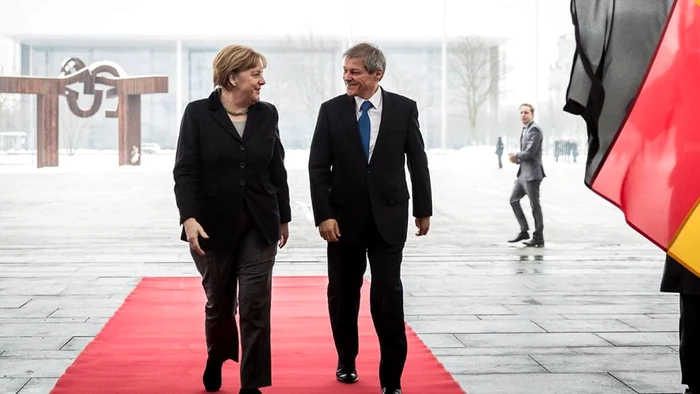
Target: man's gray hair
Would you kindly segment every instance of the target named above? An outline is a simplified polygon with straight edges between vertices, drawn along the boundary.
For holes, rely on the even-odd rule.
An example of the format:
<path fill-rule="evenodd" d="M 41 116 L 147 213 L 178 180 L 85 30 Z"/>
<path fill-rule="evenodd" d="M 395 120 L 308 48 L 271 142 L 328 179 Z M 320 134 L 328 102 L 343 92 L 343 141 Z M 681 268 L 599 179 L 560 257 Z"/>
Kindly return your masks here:
<path fill-rule="evenodd" d="M 359 43 L 346 50 L 343 55 L 344 58 L 363 58 L 365 67 L 369 73 L 373 73 L 379 70 L 386 72 L 386 59 L 382 51 L 376 45 L 369 43 Z"/>

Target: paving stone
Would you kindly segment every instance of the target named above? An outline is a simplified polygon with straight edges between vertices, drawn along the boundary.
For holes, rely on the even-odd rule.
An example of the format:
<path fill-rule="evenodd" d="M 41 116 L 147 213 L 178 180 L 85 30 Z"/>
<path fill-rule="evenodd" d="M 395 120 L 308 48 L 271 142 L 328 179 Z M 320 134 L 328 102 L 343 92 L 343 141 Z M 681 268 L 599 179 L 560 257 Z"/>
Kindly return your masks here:
<path fill-rule="evenodd" d="M 49 350 L 14 350 L 12 351 L 6 351 L 0 355 L 0 358 L 27 359 L 33 359 L 37 360 L 46 359 L 75 359 L 81 351 L 55 350 L 57 351 Z"/>
<path fill-rule="evenodd" d="M 472 356 L 467 357 L 461 356 L 444 356 L 440 357 L 440 362 L 454 374 L 495 374 L 500 373 L 504 374 L 517 373 L 542 373 L 547 371 L 529 356 L 510 355 L 488 356 Z"/>
<path fill-rule="evenodd" d="M 59 349 L 62 351 L 82 351 L 94 338 L 94 336 L 74 336 L 66 343 Z"/>
<path fill-rule="evenodd" d="M 31 378 L 29 381 L 17 394 L 45 394 L 50 392 L 55 385 L 59 378 Z"/>
<path fill-rule="evenodd" d="M 580 394 L 636 394 L 633 390 L 608 374 L 584 374 L 527 373 L 523 374 L 505 374 L 496 376 L 491 374 L 471 375 L 455 375 L 462 387 L 468 388 L 468 394 L 535 394 L 569 392 Z"/>
<path fill-rule="evenodd" d="M 681 379 L 680 374 L 677 372 L 649 372 L 645 373 L 631 372 L 614 372 L 610 374 L 640 394 L 651 394 L 668 393 L 679 394 L 684 392 L 686 386 L 680 385 Z"/>
<path fill-rule="evenodd" d="M 51 359 L 47 358 L 42 360 L 18 358 L 8 358 L 0 357 L 0 377 L 11 378 L 51 377 L 60 377 L 72 363 L 73 359 L 68 358 L 62 359 Z"/>
<path fill-rule="evenodd" d="M 615 345 L 616 346 L 671 346 L 679 343 L 678 333 L 654 332 L 638 332 L 636 333 L 598 333 L 597 335 Z"/>
<path fill-rule="evenodd" d="M 24 378 L 5 378 L 0 375 L 0 393 L 14 393 L 18 392 L 21 388 L 27 384 L 28 379 Z"/>
<path fill-rule="evenodd" d="M 569 349 L 573 352 L 581 354 L 591 354 L 595 355 L 600 354 L 608 355 L 612 354 L 616 355 L 637 354 L 673 354 L 678 353 L 668 346 L 608 346 L 606 347 L 570 347 Z"/>
<path fill-rule="evenodd" d="M 632 319 L 625 317 L 623 317 L 618 320 L 640 331 L 653 332 L 677 332 L 679 327 L 679 321 L 678 317 L 670 319 L 663 318 L 643 319 Z"/>
<path fill-rule="evenodd" d="M 24 296 L 4 296 L 0 298 L 0 308 L 19 308 L 31 300 L 31 298 Z"/>
<path fill-rule="evenodd" d="M 599 319 L 595 320 L 533 320 L 533 322 L 547 332 L 553 333 L 562 332 L 637 332 L 637 329 L 619 320 L 606 320 Z"/>
<path fill-rule="evenodd" d="M 0 348 L 6 351 L 21 350 L 44 350 L 48 351 L 53 350 L 58 350 L 68 342 L 71 338 L 70 336 L 63 335 L 65 336 L 47 337 L 34 336 L 12 337 L 4 337 L 0 336 Z"/>
<path fill-rule="evenodd" d="M 448 317 L 442 321 L 438 320 L 430 321 L 416 321 L 411 326 L 414 331 L 422 333 L 452 333 L 456 334 L 469 333 L 516 333 L 539 332 L 545 332 L 542 328 L 531 322 L 523 320 L 501 321 L 483 321 L 479 320 L 475 321 L 469 320 L 453 320 Z"/>
<path fill-rule="evenodd" d="M 652 353 L 638 353 L 634 354 L 627 354 L 623 363 L 621 360 L 621 354 L 576 354 L 554 355 L 532 355 L 531 357 L 542 365 L 547 371 L 555 373 L 586 373 L 625 372 L 634 371 L 638 372 L 645 371 L 647 372 L 674 371 L 678 369 L 678 356 L 671 353 L 664 354 Z"/>

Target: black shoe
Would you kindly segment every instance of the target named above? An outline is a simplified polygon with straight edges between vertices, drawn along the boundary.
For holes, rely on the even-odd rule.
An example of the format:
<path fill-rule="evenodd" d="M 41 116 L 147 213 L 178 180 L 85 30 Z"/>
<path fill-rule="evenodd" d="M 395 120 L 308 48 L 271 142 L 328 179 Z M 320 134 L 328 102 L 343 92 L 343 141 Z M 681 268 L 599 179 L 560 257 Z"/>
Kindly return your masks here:
<path fill-rule="evenodd" d="M 402 392 L 400 389 L 384 388 L 382 390 L 382 394 L 402 394 Z"/>
<path fill-rule="evenodd" d="M 209 360 L 208 358 L 203 376 L 203 383 L 207 392 L 215 392 L 220 390 L 222 383 L 222 368 L 223 362 Z"/>
<path fill-rule="evenodd" d="M 354 383 L 358 381 L 358 375 L 355 367 L 339 367 L 336 372 L 336 376 L 337 380 L 343 383 L 350 384 Z"/>
<path fill-rule="evenodd" d="M 526 231 L 522 232 L 521 232 L 513 239 L 508 241 L 509 243 L 513 243 L 524 240 L 528 240 L 530 237 L 528 232 Z"/>
<path fill-rule="evenodd" d="M 545 244 L 544 240 L 537 240 L 533 239 L 533 240 L 527 242 L 523 242 L 523 244 L 527 247 L 533 247 L 540 248 L 545 246 Z"/>
<path fill-rule="evenodd" d="M 239 394 L 262 394 L 262 392 L 257 388 L 241 388 L 239 392 Z"/>
<path fill-rule="evenodd" d="M 688 388 L 686 389 L 684 394 L 692 394 L 695 392 L 690 388 Z"/>

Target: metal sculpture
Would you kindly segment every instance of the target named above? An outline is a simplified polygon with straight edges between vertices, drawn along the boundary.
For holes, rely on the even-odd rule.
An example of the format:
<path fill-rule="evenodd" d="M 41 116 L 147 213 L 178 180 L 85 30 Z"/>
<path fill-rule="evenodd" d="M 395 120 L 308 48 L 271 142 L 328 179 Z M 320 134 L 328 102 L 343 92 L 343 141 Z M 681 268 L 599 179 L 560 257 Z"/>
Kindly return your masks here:
<path fill-rule="evenodd" d="M 106 118 L 118 118 L 118 141 L 119 165 L 141 165 L 141 94 L 168 93 L 168 76 L 127 76 L 123 69 L 113 62 L 98 62 L 86 67 L 83 61 L 77 58 L 70 58 L 64 61 L 59 77 L 14 77 L 0 76 L 0 93 L 19 94 L 32 94 L 37 96 L 37 168 L 58 166 L 58 96 L 65 96 L 70 110 L 75 115 L 84 118 L 91 117 L 99 111 L 105 94 L 107 98 L 118 98 L 117 110 L 105 111 Z M 75 83 L 83 83 L 83 94 L 92 95 L 93 101 L 91 107 L 85 110 L 78 105 L 79 93 L 68 86 Z M 98 84 L 111 87 L 107 90 L 97 89 Z"/>

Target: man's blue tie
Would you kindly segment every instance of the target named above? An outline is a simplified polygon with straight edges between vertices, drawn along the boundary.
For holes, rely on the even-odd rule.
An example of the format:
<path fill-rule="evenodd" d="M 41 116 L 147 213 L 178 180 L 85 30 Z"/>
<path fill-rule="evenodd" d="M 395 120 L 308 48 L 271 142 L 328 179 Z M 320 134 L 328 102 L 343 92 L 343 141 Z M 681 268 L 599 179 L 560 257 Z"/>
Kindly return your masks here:
<path fill-rule="evenodd" d="M 369 150 L 371 130 L 371 124 L 370 119 L 368 114 L 368 110 L 372 107 L 372 103 L 369 101 L 365 101 L 361 104 L 360 111 L 361 109 L 361 114 L 358 120 L 358 123 L 361 140 L 364 150 L 366 156 L 369 161 Z"/>

